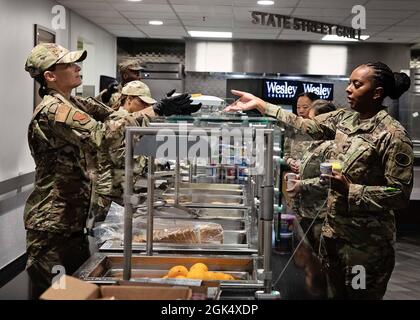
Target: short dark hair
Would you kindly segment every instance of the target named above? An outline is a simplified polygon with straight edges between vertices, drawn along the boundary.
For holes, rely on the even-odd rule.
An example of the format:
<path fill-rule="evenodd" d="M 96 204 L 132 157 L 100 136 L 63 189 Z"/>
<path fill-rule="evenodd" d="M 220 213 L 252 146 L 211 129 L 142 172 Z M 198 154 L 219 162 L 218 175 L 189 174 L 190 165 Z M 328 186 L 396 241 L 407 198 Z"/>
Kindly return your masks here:
<path fill-rule="evenodd" d="M 319 96 L 314 93 L 310 92 L 303 92 L 301 93 L 297 96 L 297 100 L 299 97 L 305 97 L 309 98 L 312 102 L 320 98 L 319 97 Z"/>
<path fill-rule="evenodd" d="M 385 64 L 381 62 L 370 62 L 365 64 L 367 66 L 374 70 L 374 81 L 377 87 L 383 87 L 384 91 L 384 96 L 381 98 L 384 98 L 388 96 L 392 99 L 398 99 L 404 92 L 408 90 L 411 84 L 410 78 L 404 73 L 394 72 Z"/>

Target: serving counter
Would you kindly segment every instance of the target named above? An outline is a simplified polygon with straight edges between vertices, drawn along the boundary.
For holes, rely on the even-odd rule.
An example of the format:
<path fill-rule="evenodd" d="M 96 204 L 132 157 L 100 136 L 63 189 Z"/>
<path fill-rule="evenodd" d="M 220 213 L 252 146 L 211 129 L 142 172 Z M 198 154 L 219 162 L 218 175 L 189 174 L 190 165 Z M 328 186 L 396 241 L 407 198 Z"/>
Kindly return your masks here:
<path fill-rule="evenodd" d="M 83 280 L 104 285 L 124 282 L 175 285 L 195 285 L 202 281 L 215 281 L 220 287 L 222 299 L 296 299 L 324 297 L 322 270 L 309 245 L 303 241 L 300 227 L 295 220 L 290 234 L 285 238 L 273 237 L 274 232 L 278 233 L 279 217 L 283 210 L 279 188 L 275 188 L 274 171 L 278 169 L 279 163 L 275 161 L 273 120 L 264 118 L 254 119 L 243 116 L 239 117 L 206 117 L 202 119 L 192 118 L 193 122 L 153 123 L 147 128 L 126 128 L 124 207 L 117 208 L 119 221 L 110 228 L 117 231 L 117 236 L 105 241 L 100 247 L 100 251 L 91 256 L 73 275 Z M 180 279 L 164 277 L 170 268 L 181 265 L 188 269 L 197 262 L 205 264 L 212 273 L 225 273 L 230 280 L 195 277 Z M 141 183 L 147 192 L 136 191 L 134 183 L 134 157 L 147 156 L 148 172 Z M 155 162 L 160 150 L 168 140 L 172 142 L 166 148 L 176 147 L 166 154 L 173 166 L 168 172 L 155 172 Z M 198 137 L 208 143 L 199 151 L 207 154 L 207 159 L 199 161 L 203 155 L 190 157 Z M 25 285 L 31 283 L 26 272 L 22 272 L 13 282 Z M 6 297 L 11 284 L 0 290 L 0 297 Z M 234 152 L 233 156 L 226 154 L 226 150 Z M 278 241 L 273 248 L 273 238 Z"/>
<path fill-rule="evenodd" d="M 278 249 L 279 245 L 273 247 L 271 254 L 271 268 L 273 272 L 273 288 L 280 292 L 280 296 L 282 300 L 326 299 L 325 275 L 311 247 L 304 240 L 299 247 L 297 245 L 301 240 L 303 234 L 302 230 L 297 223 L 293 233 L 293 240 L 296 251 L 292 258 L 292 250 L 283 251 Z M 18 275 L 0 289 L 0 300 L 25 300 L 36 299 L 40 293 L 36 287 L 36 282 L 30 276 L 26 270 L 22 270 Z M 255 299 L 255 288 L 236 288 L 233 286 L 225 286 L 220 295 L 220 300 L 242 299 L 251 300 Z M 121 272 L 122 261 L 120 257 L 119 262 L 114 261 L 111 263 L 119 263 L 119 269 L 114 269 L 115 272 Z M 100 252 L 96 257 L 102 255 Z"/>

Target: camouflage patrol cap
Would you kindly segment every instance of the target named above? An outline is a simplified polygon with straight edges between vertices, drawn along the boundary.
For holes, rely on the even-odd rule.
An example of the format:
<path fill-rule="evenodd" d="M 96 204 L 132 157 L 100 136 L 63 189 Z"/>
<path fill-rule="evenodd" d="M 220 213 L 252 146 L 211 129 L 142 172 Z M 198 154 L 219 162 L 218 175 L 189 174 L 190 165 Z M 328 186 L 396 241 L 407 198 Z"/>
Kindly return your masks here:
<path fill-rule="evenodd" d="M 135 59 L 127 59 L 119 64 L 119 68 L 120 72 L 126 70 L 135 70 L 135 71 L 144 69 L 141 65 L 139 60 Z"/>
<path fill-rule="evenodd" d="M 143 101 L 148 104 L 153 104 L 158 102 L 151 97 L 151 93 L 149 88 L 145 83 L 135 80 L 137 81 L 132 81 L 127 83 L 122 89 L 122 93 L 123 95 L 136 96 L 140 98 Z"/>
<path fill-rule="evenodd" d="M 25 64 L 25 70 L 30 73 L 31 77 L 33 78 L 37 76 L 52 66 L 56 64 L 63 63 L 70 63 L 82 61 L 86 58 L 87 54 L 86 50 L 75 51 L 71 51 L 57 44 L 53 43 L 41 43 L 33 48 L 30 53 Z"/>

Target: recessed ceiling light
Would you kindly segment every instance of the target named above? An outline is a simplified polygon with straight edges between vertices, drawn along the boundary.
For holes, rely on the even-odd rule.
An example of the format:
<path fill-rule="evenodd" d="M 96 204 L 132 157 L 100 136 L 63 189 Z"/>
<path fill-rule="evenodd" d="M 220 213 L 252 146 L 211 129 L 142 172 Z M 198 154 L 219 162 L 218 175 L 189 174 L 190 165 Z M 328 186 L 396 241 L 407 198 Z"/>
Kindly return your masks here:
<path fill-rule="evenodd" d="M 322 40 L 327 41 L 350 41 L 352 42 L 356 41 L 360 41 L 358 39 L 343 37 L 342 37 L 335 35 L 325 35 L 322 39 Z M 365 40 L 369 38 L 371 36 L 367 35 L 362 35 L 360 36 L 361 40 Z"/>
<path fill-rule="evenodd" d="M 257 4 L 260 5 L 273 5 L 274 3 L 274 1 L 268 0 L 261 0 L 257 1 Z"/>
<path fill-rule="evenodd" d="M 191 37 L 200 37 L 219 38 L 232 38 L 232 32 L 221 32 L 203 31 L 188 31 Z"/>
<path fill-rule="evenodd" d="M 163 25 L 163 22 L 158 20 L 152 20 L 148 22 L 150 23 L 148 24 L 153 25 Z"/>
<path fill-rule="evenodd" d="M 139 2 L 143 0 L 141 0 L 127 0 L 130 2 Z"/>

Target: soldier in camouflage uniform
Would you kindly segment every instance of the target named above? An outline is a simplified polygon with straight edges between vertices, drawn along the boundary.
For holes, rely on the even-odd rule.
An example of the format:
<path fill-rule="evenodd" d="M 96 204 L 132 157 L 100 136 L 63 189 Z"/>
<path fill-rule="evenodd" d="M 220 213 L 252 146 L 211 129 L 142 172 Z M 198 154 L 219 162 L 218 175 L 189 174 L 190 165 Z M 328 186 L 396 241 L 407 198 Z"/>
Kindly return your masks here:
<path fill-rule="evenodd" d="M 123 206 L 125 151 L 125 144 L 123 140 L 118 143 L 109 150 L 111 162 L 103 163 L 100 168 L 96 191 L 102 202 L 113 201 Z M 143 110 L 151 110 L 153 105 L 158 102 L 152 98 L 149 87 L 141 81 L 131 81 L 126 84 L 121 91 L 121 95 L 116 104 L 118 107 L 115 114 L 121 116 L 127 115 L 131 113 Z M 146 166 L 146 157 L 140 156 L 135 158 L 134 165 L 134 186 L 137 179 L 145 174 Z M 105 207 L 103 216 L 108 210 Z M 142 124 L 147 126 L 147 121 Z"/>
<path fill-rule="evenodd" d="M 97 98 L 101 101 L 109 106 L 115 106 L 119 99 L 121 95 L 122 88 L 129 82 L 134 81 L 140 81 L 140 71 L 144 69 L 141 65 L 139 60 L 135 59 L 127 59 L 119 64 L 118 68 L 120 73 L 121 83 L 111 83 L 108 88 L 102 91 Z"/>
<path fill-rule="evenodd" d="M 76 62 L 83 61 L 87 55 L 86 51 L 70 51 L 56 44 L 44 43 L 33 48 L 25 63 L 25 70 L 40 83 L 40 95 L 44 98 L 34 111 L 28 130 L 29 146 L 36 165 L 36 176 L 34 190 L 27 200 L 24 212 L 24 221 L 27 232 L 27 268 L 41 291 L 51 284 L 51 269 L 57 265 L 64 266 L 68 274 L 73 273 L 89 256 L 88 243 L 84 230 L 86 225 L 92 191 L 88 168 L 93 166 L 88 162 L 97 157 L 91 156 L 98 152 L 103 157 L 108 154 L 111 147 L 123 139 L 125 126 L 141 126 L 144 120 L 156 115 L 166 115 L 191 109 L 190 96 L 186 94 L 162 100 L 151 109 L 120 116 L 114 114 L 113 110 L 92 98 L 86 99 L 71 96 L 71 91 L 81 84 L 80 69 Z"/>
<path fill-rule="evenodd" d="M 302 157 L 305 152 L 312 143 L 312 139 L 308 135 L 304 135 L 291 127 L 287 126 L 285 131 L 286 136 L 283 149 L 284 149 L 283 158 L 285 162 L 294 173 L 299 173 L 299 168 Z M 302 93 L 298 95 L 296 107 L 297 107 L 297 115 L 305 118 L 309 118 L 309 112 L 312 102 L 319 98 L 315 94 L 311 93 Z"/>
<path fill-rule="evenodd" d="M 300 224 L 304 232 L 307 232 L 307 238 L 315 252 L 319 253 L 320 244 L 321 228 L 327 212 L 326 203 L 328 192 L 327 186 L 320 184 L 320 164 L 325 161 L 328 156 L 328 150 L 334 145 L 332 140 L 314 141 L 303 155 L 299 172 L 300 178 L 293 188 L 287 192 L 291 192 L 294 200 L 294 211 L 300 218 Z M 335 111 L 336 107 L 333 103 L 323 100 L 315 100 L 312 105 L 309 111 L 309 118 L 311 119 L 318 115 L 329 112 Z"/>
<path fill-rule="evenodd" d="M 394 99 L 399 98 L 410 86 L 410 78 L 402 73 L 393 73 L 388 66 L 380 62 L 359 65 L 352 73 L 346 90 L 349 102 L 354 112 L 341 110 L 317 116 L 313 119 L 303 119 L 266 102 L 248 93 L 233 91 L 240 98 L 225 111 L 257 109 L 262 113 L 277 118 L 279 122 L 291 124 L 296 128 L 311 135 L 315 140 L 328 139 L 335 141 L 334 152 L 330 158 L 339 160 L 343 163 L 342 173 L 335 172 L 330 176 L 331 186 L 328 204 L 327 221 L 322 231 L 323 239 L 323 260 L 328 276 L 330 297 L 345 299 L 381 299 L 384 294 L 395 263 L 394 243 L 395 239 L 395 222 L 393 210 L 403 208 L 408 205 L 413 184 L 413 163 L 414 157 L 412 143 L 406 131 L 401 124 L 390 116 L 382 105 L 384 98 L 388 96 Z M 365 271 L 365 288 L 353 272 L 362 266 Z"/>

